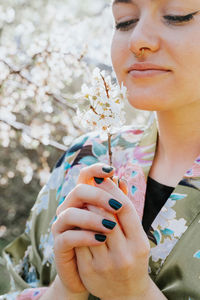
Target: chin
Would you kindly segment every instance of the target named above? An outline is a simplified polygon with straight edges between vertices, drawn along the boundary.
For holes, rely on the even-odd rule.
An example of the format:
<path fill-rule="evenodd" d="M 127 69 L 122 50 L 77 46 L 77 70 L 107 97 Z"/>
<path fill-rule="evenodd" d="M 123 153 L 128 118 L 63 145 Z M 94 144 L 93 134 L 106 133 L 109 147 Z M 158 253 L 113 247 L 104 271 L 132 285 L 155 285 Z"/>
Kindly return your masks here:
<path fill-rule="evenodd" d="M 158 99 L 150 97 L 142 96 L 144 97 L 134 95 L 134 96 L 129 95 L 128 97 L 128 101 L 131 106 L 139 110 L 150 111 L 166 111 L 173 107 L 171 107 L 170 103 L 165 103 L 167 102 L 163 100 L 165 99 Z"/>

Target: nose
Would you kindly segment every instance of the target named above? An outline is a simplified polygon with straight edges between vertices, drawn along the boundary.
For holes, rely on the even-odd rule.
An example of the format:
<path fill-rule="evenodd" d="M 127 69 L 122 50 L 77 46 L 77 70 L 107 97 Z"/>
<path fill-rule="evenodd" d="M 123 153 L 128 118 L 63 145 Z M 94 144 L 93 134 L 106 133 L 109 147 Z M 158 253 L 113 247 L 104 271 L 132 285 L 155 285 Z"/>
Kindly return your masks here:
<path fill-rule="evenodd" d="M 130 36 L 129 43 L 129 48 L 131 52 L 136 53 L 138 53 L 143 49 L 147 50 L 144 52 L 157 52 L 160 46 L 160 39 L 158 31 L 158 25 L 156 25 L 155 20 L 154 20 L 147 16 L 145 18 L 145 16 L 140 18 L 134 28 Z"/>

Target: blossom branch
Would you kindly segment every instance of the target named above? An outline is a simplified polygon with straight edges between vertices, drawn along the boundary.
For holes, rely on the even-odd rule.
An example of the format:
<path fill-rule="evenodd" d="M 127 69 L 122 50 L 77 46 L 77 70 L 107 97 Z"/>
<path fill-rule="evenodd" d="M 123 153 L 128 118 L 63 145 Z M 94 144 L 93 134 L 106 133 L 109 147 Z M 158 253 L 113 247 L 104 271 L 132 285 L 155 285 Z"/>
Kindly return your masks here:
<path fill-rule="evenodd" d="M 44 144 L 40 139 L 32 135 L 30 131 L 29 126 L 26 125 L 20 122 L 9 120 L 7 120 L 3 118 L 0 115 L 0 121 L 5 123 L 6 124 L 10 126 L 16 130 L 21 131 L 25 133 L 31 138 L 38 141 L 42 144 Z M 59 150 L 65 151 L 68 149 L 65 146 L 53 140 L 49 140 L 49 141 L 48 145 L 53 147 Z"/>
<path fill-rule="evenodd" d="M 105 71 L 100 71 L 97 67 L 93 73 L 93 77 L 91 82 L 91 86 L 90 88 L 84 84 L 82 87 L 82 92 L 80 96 L 80 100 L 85 100 L 85 102 L 89 104 L 87 108 L 82 111 L 78 106 L 77 111 L 78 118 L 82 125 L 87 128 L 95 129 L 99 130 L 102 137 L 106 136 L 108 141 L 108 149 L 109 159 L 110 165 L 112 165 L 112 161 L 111 138 L 113 133 L 116 133 L 119 128 L 124 124 L 125 120 L 124 116 L 125 112 L 123 111 L 124 105 L 124 101 L 126 97 L 126 88 L 122 85 L 121 87 L 117 85 L 112 84 L 110 76 L 105 77 Z"/>
<path fill-rule="evenodd" d="M 10 72 L 7 77 L 5 80 L 4 78 L 4 82 L 8 79 L 9 75 L 13 74 L 14 75 L 19 75 L 22 79 L 26 80 L 28 84 L 34 84 L 38 90 L 39 87 L 40 86 L 38 86 L 28 78 L 22 74 L 22 70 L 16 70 L 12 67 L 11 67 L 9 63 L 4 60 L 1 59 L 0 61 L 2 62 L 9 68 Z M 52 99 L 68 109 L 72 110 L 75 114 L 76 110 L 74 107 L 73 107 L 67 104 L 67 99 L 65 99 L 61 96 L 53 94 L 54 93 L 45 92 L 45 96 L 46 95 L 53 98 Z"/>

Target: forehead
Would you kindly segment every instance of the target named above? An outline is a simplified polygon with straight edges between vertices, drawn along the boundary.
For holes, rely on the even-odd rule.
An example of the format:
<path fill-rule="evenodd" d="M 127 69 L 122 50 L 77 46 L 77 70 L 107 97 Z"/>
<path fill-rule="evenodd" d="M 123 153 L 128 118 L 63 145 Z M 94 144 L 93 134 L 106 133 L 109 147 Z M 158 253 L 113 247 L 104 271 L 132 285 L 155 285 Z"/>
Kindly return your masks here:
<path fill-rule="evenodd" d="M 189 1 L 190 5 L 192 3 L 196 3 L 200 4 L 200 1 L 198 0 L 175 0 L 177 1 L 173 0 L 149 0 L 149 2 L 154 3 L 160 4 L 164 2 L 165 3 L 169 3 L 178 2 L 179 4 L 188 3 Z M 137 1 L 140 1 L 138 0 L 113 0 L 112 4 L 114 5 L 120 3 L 132 4 L 136 4 Z M 144 0 L 146 1 L 148 0 Z"/>
<path fill-rule="evenodd" d="M 132 3 L 134 2 L 131 0 L 114 0 L 113 3 L 113 5 L 119 3 L 129 3 L 127 4 Z M 154 1 L 156 0 L 152 0 L 150 1 Z"/>
<path fill-rule="evenodd" d="M 148 1 L 152 3 L 162 4 L 163 3 L 167 4 L 170 3 L 187 4 L 191 4 L 200 5 L 200 0 L 144 0 L 144 2 L 148 2 Z M 143 2 L 140 0 L 112 0 L 112 2 L 113 6 L 114 4 L 123 3 L 131 4 L 135 4 L 140 1 Z"/>

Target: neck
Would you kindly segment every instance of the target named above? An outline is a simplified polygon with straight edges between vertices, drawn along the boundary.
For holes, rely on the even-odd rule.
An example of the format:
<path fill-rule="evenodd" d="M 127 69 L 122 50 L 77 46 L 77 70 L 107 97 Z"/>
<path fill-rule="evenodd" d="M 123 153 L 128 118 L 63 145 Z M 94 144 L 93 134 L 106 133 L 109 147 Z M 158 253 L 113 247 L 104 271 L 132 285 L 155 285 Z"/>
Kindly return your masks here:
<path fill-rule="evenodd" d="M 164 161 L 173 163 L 175 160 L 180 162 L 188 157 L 188 160 L 194 160 L 200 153 L 200 101 L 197 102 L 191 103 L 186 107 L 183 107 L 176 110 L 172 111 L 157 112 L 159 137 L 158 142 L 158 154 Z"/>

